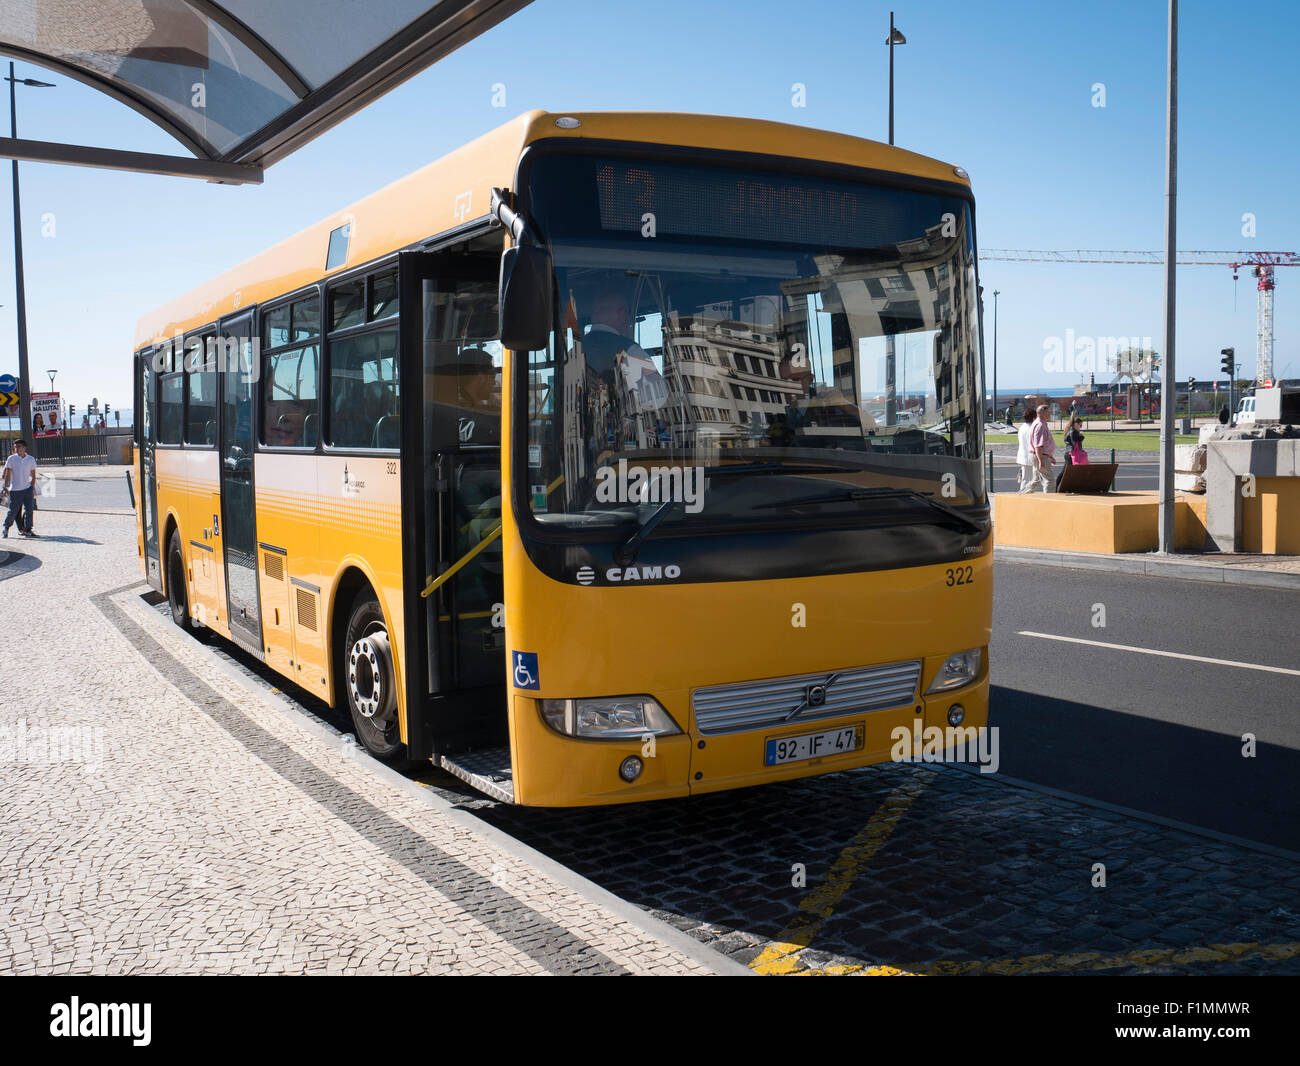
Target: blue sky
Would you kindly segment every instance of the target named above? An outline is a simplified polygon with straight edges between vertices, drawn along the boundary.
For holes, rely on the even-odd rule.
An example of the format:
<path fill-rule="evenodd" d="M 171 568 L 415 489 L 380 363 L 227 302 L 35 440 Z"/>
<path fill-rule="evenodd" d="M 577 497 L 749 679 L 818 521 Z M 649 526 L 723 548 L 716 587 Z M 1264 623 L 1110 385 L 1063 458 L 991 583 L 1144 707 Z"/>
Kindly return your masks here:
<path fill-rule="evenodd" d="M 91 396 L 128 406 L 133 326 L 142 313 L 528 108 L 670 110 L 759 117 L 886 139 L 887 33 L 890 7 L 909 43 L 896 51 L 896 138 L 898 145 L 961 165 L 972 174 L 983 248 L 1156 249 L 1163 245 L 1166 4 L 1161 0 L 1118 2 L 801 2 L 592 4 L 575 0 L 538 1 L 269 170 L 262 186 L 218 186 L 196 181 L 37 164 L 21 165 L 31 369 L 42 386 L 46 368 L 58 368 L 57 388 L 80 408 Z M 1181 10 L 1179 244 L 1182 249 L 1300 250 L 1300 225 L 1291 195 L 1300 165 L 1293 75 L 1300 5 L 1280 2 L 1184 2 Z M 999 386 L 1068 387 L 1079 375 L 1044 371 L 1045 344 L 1053 337 L 1147 336 L 1162 351 L 1163 273 L 1158 266 L 1052 265 L 987 262 L 981 266 L 988 307 L 984 336 L 991 383 L 992 289 L 999 289 Z M 1227 266 L 1179 269 L 1178 378 L 1213 376 L 1221 347 L 1234 345 L 1245 374 L 1255 365 L 1256 292 L 1247 273 L 1235 285 Z M 19 88 L 19 136 L 172 153 L 182 151 L 167 135 L 127 108 L 61 76 L 19 63 L 19 74 L 56 82 L 57 89 Z M 1300 269 L 1280 269 L 1275 308 L 1276 372 L 1300 377 Z M 0 372 L 17 370 L 8 188 L 0 199 Z M 793 108 L 791 86 L 804 83 L 807 107 Z M 506 85 L 506 108 L 492 107 L 492 85 Z M 1241 235 L 1245 212 L 1256 216 L 1256 237 Z M 1093 107 L 1095 83 L 1104 83 L 1106 107 Z"/>

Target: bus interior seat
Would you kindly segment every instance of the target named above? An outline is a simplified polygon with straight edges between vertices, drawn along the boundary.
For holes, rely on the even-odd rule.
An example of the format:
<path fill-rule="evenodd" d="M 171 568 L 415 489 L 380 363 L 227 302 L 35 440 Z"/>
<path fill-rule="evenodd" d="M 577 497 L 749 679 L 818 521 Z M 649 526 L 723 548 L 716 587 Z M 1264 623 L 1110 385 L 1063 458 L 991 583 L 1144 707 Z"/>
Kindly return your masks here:
<path fill-rule="evenodd" d="M 387 414 L 380 417 L 376 424 L 373 432 L 371 446 L 377 448 L 397 448 L 400 443 L 400 420 L 398 415 Z"/>

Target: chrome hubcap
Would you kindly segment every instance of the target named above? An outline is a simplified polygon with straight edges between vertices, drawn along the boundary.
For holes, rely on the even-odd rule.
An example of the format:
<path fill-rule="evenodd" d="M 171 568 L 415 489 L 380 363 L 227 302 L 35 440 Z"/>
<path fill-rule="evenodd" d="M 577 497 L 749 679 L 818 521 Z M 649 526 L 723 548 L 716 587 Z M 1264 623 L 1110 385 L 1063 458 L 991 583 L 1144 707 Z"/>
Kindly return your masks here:
<path fill-rule="evenodd" d="M 381 628 L 358 637 L 348 653 L 348 683 L 353 704 L 364 718 L 380 723 L 389 722 L 394 716 L 396 701 L 392 683 L 391 654 L 387 633 Z"/>

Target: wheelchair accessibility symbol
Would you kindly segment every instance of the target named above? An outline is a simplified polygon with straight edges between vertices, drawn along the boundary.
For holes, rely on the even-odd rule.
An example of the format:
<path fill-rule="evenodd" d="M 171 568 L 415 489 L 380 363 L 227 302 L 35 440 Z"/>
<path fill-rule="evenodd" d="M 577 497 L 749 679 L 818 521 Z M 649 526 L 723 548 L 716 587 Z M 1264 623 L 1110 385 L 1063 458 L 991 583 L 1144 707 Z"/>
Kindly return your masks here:
<path fill-rule="evenodd" d="M 536 653 L 514 651 L 512 654 L 514 662 L 513 669 L 513 678 L 515 687 L 525 689 L 540 689 L 538 664 Z"/>

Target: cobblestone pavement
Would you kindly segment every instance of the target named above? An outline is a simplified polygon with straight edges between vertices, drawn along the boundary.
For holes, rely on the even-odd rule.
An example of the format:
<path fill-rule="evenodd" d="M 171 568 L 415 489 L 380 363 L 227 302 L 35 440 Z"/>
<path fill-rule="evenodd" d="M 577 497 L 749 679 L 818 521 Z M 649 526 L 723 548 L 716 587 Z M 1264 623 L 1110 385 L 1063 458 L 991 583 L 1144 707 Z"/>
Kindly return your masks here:
<path fill-rule="evenodd" d="M 636 808 L 559 812 L 503 807 L 465 795 L 480 816 L 762 974 L 1014 973 L 1127 973 L 1300 974 L 1300 859 L 1211 839 L 1101 807 L 1087 805 L 955 767 L 887 765 L 836 775 Z M 806 887 L 796 887 L 795 863 L 806 871 Z M 1105 865 L 1105 887 L 1095 887 L 1097 863 Z"/>
<path fill-rule="evenodd" d="M 140 596 L 132 517 L 71 509 L 39 519 L 42 540 L 0 540 L 0 625 L 8 638 L 0 676 L 0 973 L 703 973 L 740 971 L 733 963 L 558 866 L 361 754 L 355 743 L 263 689 L 250 688 L 212 648 L 179 632 Z"/>

